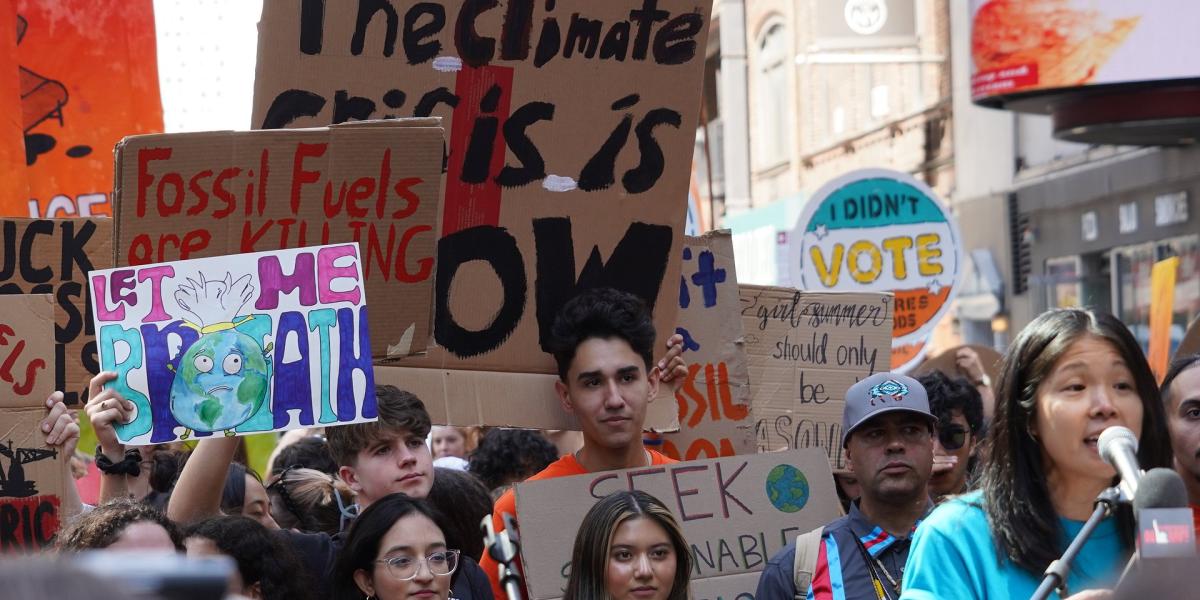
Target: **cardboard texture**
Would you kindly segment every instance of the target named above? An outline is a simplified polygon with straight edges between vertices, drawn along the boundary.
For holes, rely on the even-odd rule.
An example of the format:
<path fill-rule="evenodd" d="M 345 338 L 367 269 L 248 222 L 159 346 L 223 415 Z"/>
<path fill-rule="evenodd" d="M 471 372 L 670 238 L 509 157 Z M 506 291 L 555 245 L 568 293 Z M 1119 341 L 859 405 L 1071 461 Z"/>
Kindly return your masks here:
<path fill-rule="evenodd" d="M 354 124 L 294 131 L 215 132 L 137 136 L 124 139 L 117 147 L 117 188 L 115 192 L 115 265 L 124 266 L 327 244 L 359 242 L 368 294 L 379 307 L 372 322 L 372 355 L 379 360 L 425 350 L 429 339 L 443 134 L 436 119 L 416 119 Z"/>
<path fill-rule="evenodd" d="M 1185 334 L 1177 348 L 1173 359 L 1178 359 L 1183 358 L 1195 353 L 1200 352 L 1200 317 L 1194 317 Z"/>
<path fill-rule="evenodd" d="M 434 336 L 439 346 L 424 357 L 403 360 L 402 367 L 476 372 L 473 382 L 488 378 L 487 373 L 555 373 L 543 339 L 559 307 L 579 290 L 601 285 L 628 289 L 652 304 L 660 340 L 674 332 L 683 229 L 711 3 L 674 0 L 641 3 L 564 0 L 554 3 L 515 1 L 501 5 L 453 0 L 418 3 L 361 3 L 358 10 L 334 10 L 318 1 L 266 0 L 261 21 L 253 116 L 253 128 L 304 127 L 348 120 L 410 114 L 443 116 L 447 130 L 445 206 L 440 223 Z M 550 392 L 504 402 L 504 412 L 480 406 L 465 412 L 500 415 L 495 425 L 552 427 L 561 420 Z M 473 401 L 469 387 L 446 387 L 448 405 Z M 663 410 L 668 422 L 649 422 L 659 428 L 673 426 L 673 411 Z M 497 390 L 506 378 L 499 375 L 490 387 Z"/>
<path fill-rule="evenodd" d="M 934 371 L 939 371 L 951 377 L 966 377 L 957 367 L 957 351 L 962 348 L 969 348 L 975 351 L 979 358 L 985 373 L 994 384 L 998 381 L 1002 355 L 994 349 L 986 346 L 976 345 L 963 345 L 950 348 L 933 357 L 927 358 L 914 369 L 912 376 L 916 377 Z"/>
<path fill-rule="evenodd" d="M 123 136 L 163 131 L 153 0 L 129 0 L 98 2 L 94 0 L 14 0 L 17 11 L 17 54 L 20 65 L 20 111 L 23 123 L 29 193 L 20 197 L 21 211 L 0 213 L 30 217 L 111 216 L 109 195 L 114 186 L 112 149 Z M 0 201 L 0 208 L 10 204 L 7 197 Z"/>
<path fill-rule="evenodd" d="M 755 452 L 753 419 L 749 405 L 750 392 L 738 290 L 731 233 L 725 230 L 708 233 L 701 237 L 686 237 L 683 253 L 683 273 L 680 284 L 678 331 L 685 337 L 685 358 L 689 367 L 688 377 L 676 395 L 680 428 L 678 432 L 664 435 L 663 452 L 677 459 L 715 458 Z"/>
<path fill-rule="evenodd" d="M 800 534 L 836 519 L 840 512 L 831 471 L 822 451 L 804 450 L 693 461 L 656 467 L 597 473 L 517 484 L 515 492 L 522 539 L 522 562 L 531 599 L 561 598 L 566 581 L 574 540 L 585 514 L 597 501 L 612 492 L 634 489 L 642 490 L 661 500 L 674 514 L 695 557 L 691 588 L 695 598 L 712 597 L 715 590 L 747 585 L 748 575 L 762 570 L 771 556 Z"/>
<path fill-rule="evenodd" d="M 98 370 L 93 323 L 86 277 L 87 272 L 112 266 L 112 220 L 105 218 L 92 218 L 37 220 L 12 218 L 0 220 L 0 296 L 7 294 L 52 294 L 55 299 L 53 340 L 55 345 L 53 356 L 53 389 L 64 391 L 64 400 L 68 405 L 77 406 L 86 401 L 88 382 Z"/>
<path fill-rule="evenodd" d="M 16 7 L 11 1 L 0 7 L 0 104 L 4 110 L 0 111 L 0 165 L 5 165 L 5 176 L 0 179 L 0 215 L 17 216 L 28 216 L 28 205 L 29 191 L 25 168 L 24 121 L 21 106 L 20 66 L 17 54 L 17 35 L 18 23 Z"/>
<path fill-rule="evenodd" d="M 117 435 L 124 444 L 156 444 L 212 434 L 227 436 L 374 420 L 377 416 L 362 258 L 357 244 L 352 243 L 180 261 L 90 272 L 101 366 L 119 377 L 108 385 L 137 406 L 133 421 L 116 426 Z"/>
<path fill-rule="evenodd" d="M 46 446 L 40 423 L 46 414 L 45 401 L 54 389 L 52 375 L 54 352 L 53 340 L 54 312 L 51 296 L 42 294 L 0 296 L 0 553 L 36 551 L 48 546 L 59 525 L 59 509 L 66 473 L 66 458 L 57 449 Z"/>
<path fill-rule="evenodd" d="M 751 404 L 755 422 L 756 443 L 760 452 L 791 448 L 818 448 L 826 454 L 833 470 L 846 467 L 841 445 L 843 410 L 846 390 L 856 382 L 874 373 L 889 370 L 893 296 L 889 293 L 806 292 L 788 288 L 740 285 L 741 303 L 752 395 Z"/>
<path fill-rule="evenodd" d="M 962 238 L 955 217 L 927 185 L 906 173 L 883 169 L 854 170 L 825 184 L 809 200 L 791 235 L 790 259 L 791 280 L 798 288 L 811 291 L 890 292 L 895 293 L 892 371 L 907 372 L 923 359 L 920 343 L 927 341 L 938 321 L 947 313 L 958 291 L 963 262 Z"/>

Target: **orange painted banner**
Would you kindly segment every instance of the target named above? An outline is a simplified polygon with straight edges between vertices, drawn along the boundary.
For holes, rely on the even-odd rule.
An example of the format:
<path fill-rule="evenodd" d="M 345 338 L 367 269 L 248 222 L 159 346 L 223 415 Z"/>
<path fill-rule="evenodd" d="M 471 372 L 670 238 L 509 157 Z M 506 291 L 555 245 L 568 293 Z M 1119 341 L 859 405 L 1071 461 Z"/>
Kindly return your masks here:
<path fill-rule="evenodd" d="M 0 165 L 5 165 L 4 176 L 0 178 L 0 216 L 15 216 L 25 214 L 28 191 L 24 169 L 20 167 L 24 160 L 21 111 L 19 105 L 19 86 L 16 37 L 17 23 L 15 5 L 6 2 L 0 10 Z"/>
<path fill-rule="evenodd" d="M 50 217 L 110 215 L 113 172 L 113 148 L 124 136 L 163 131 L 163 120 L 158 78 L 155 26 L 152 0 L 16 0 L 18 73 L 25 160 L 29 191 L 25 202 L 12 213 L 9 200 L 2 207 L 11 216 Z"/>
<path fill-rule="evenodd" d="M 1180 263 L 1179 257 L 1171 257 L 1154 264 L 1151 273 L 1151 301 L 1149 320 L 1149 343 L 1147 357 L 1150 366 L 1160 383 L 1166 373 L 1170 356 L 1170 338 L 1177 271 Z"/>

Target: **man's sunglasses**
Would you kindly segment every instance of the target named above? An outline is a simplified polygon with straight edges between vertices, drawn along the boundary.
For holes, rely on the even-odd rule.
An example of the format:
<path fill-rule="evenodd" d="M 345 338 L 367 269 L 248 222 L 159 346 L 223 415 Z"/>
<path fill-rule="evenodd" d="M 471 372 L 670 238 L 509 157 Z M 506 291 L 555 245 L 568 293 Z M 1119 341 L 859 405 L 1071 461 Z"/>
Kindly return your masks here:
<path fill-rule="evenodd" d="M 952 424 L 939 427 L 938 435 L 940 444 L 945 450 L 952 451 L 960 449 L 966 442 L 970 430 L 960 425 Z"/>

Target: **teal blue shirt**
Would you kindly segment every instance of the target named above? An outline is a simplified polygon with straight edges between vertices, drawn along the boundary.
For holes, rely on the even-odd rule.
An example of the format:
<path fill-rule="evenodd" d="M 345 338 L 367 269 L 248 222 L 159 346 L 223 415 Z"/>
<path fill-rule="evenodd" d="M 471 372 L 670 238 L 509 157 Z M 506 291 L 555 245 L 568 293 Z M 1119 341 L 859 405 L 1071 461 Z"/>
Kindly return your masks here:
<path fill-rule="evenodd" d="M 1041 574 L 1033 574 L 1017 566 L 1006 557 L 999 557 L 983 509 L 981 492 L 975 492 L 948 501 L 937 508 L 917 527 L 904 576 L 901 600 L 1029 599 L 1041 582 Z M 1073 594 L 1089 589 L 1109 588 L 1116 582 L 1127 556 L 1120 539 L 1115 519 L 1110 517 L 1100 523 L 1074 561 L 1068 577 L 1068 589 Z M 1057 552 L 1063 551 L 1085 523 L 1060 518 L 1064 534 L 1056 543 Z"/>

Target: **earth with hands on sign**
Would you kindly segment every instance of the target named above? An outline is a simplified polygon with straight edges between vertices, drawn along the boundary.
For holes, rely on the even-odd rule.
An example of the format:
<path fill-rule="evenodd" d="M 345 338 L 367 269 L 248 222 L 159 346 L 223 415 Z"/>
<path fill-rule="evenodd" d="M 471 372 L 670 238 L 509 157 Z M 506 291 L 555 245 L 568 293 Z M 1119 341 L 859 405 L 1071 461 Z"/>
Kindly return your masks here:
<path fill-rule="evenodd" d="M 778 510 L 788 513 L 794 513 L 802 510 L 807 503 L 810 495 L 809 484 L 804 474 L 796 468 L 790 465 L 778 465 L 769 472 L 766 481 L 766 491 L 768 499 Z"/>

